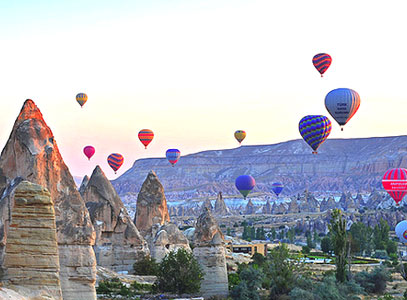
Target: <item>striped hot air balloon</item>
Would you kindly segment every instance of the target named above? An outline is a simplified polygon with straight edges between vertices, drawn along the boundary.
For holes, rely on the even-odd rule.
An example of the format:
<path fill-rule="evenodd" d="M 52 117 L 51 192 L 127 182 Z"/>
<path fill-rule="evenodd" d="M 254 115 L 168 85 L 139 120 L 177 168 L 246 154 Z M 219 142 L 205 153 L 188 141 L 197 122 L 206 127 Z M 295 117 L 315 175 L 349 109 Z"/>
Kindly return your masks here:
<path fill-rule="evenodd" d="M 236 140 L 239 142 L 240 145 L 241 143 L 245 138 L 246 136 L 246 132 L 242 130 L 239 130 L 235 131 L 234 135 Z"/>
<path fill-rule="evenodd" d="M 166 157 L 167 159 L 171 164 L 174 168 L 174 166 L 178 161 L 180 157 L 180 151 L 177 149 L 168 149 L 166 152 Z"/>
<path fill-rule="evenodd" d="M 330 114 L 337 122 L 341 126 L 341 130 L 343 131 L 343 127 L 353 116 L 357 111 L 360 105 L 360 98 L 359 94 L 355 91 L 351 89 L 345 88 L 341 88 L 330 91 L 325 98 L 325 104 L 326 108 Z"/>
<path fill-rule="evenodd" d="M 407 221 L 405 220 L 403 220 L 396 225 L 395 230 L 396 235 L 402 243 L 407 243 Z"/>
<path fill-rule="evenodd" d="M 331 65 L 332 59 L 330 55 L 325 53 L 319 53 L 321 54 L 317 54 L 314 56 L 312 61 L 314 66 L 318 71 L 321 75 L 322 78 L 323 76 L 323 75 L 329 67 Z"/>
<path fill-rule="evenodd" d="M 141 142 L 145 147 L 146 150 L 147 148 L 147 147 L 153 139 L 154 138 L 154 134 L 152 130 L 148 129 L 143 129 L 138 133 L 138 137 Z"/>
<path fill-rule="evenodd" d="M 407 193 L 407 170 L 403 168 L 395 168 L 387 171 L 384 175 L 382 180 L 382 184 L 384 188 L 394 200 L 397 206 L 399 205 L 403 198 Z"/>
<path fill-rule="evenodd" d="M 84 147 L 83 151 L 85 155 L 88 159 L 89 161 L 90 159 L 95 153 L 95 148 L 92 146 L 87 146 L 85 147 Z"/>
<path fill-rule="evenodd" d="M 235 181 L 235 185 L 236 187 L 243 196 L 245 200 L 247 196 L 251 191 L 252 191 L 255 186 L 255 180 L 252 176 L 248 175 L 242 175 L 238 177 L 237 177 Z"/>
<path fill-rule="evenodd" d="M 111 167 L 114 171 L 116 175 L 116 172 L 122 165 L 124 161 L 124 157 L 120 154 L 116 153 L 113 153 L 109 155 L 107 160 L 110 167 Z"/>
<path fill-rule="evenodd" d="M 331 131 L 331 122 L 326 116 L 320 115 L 309 115 L 302 118 L 299 123 L 299 129 L 300 133 L 305 141 L 310 145 L 313 150 L 313 154 L 317 154 L 317 150 L 322 143 L 326 140 L 329 135 Z"/>
<path fill-rule="evenodd" d="M 276 194 L 277 198 L 282 191 L 284 187 L 282 183 L 278 182 L 276 182 L 272 184 L 272 189 L 271 187 L 272 191 Z"/>
<path fill-rule="evenodd" d="M 84 93 L 80 93 L 76 95 L 76 100 L 80 105 L 82 108 L 83 106 L 87 101 L 88 99 L 88 96 Z"/>

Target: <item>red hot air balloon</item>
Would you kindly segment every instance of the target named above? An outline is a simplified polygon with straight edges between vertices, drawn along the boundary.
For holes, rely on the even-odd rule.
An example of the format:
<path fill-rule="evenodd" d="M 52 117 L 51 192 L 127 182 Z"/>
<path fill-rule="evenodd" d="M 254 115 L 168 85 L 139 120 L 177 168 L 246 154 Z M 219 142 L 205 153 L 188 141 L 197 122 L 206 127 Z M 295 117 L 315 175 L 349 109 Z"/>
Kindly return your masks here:
<path fill-rule="evenodd" d="M 95 153 L 95 148 L 92 146 L 87 146 L 85 147 L 84 147 L 83 151 L 86 156 L 88 159 L 89 161 L 90 159 Z"/>
<path fill-rule="evenodd" d="M 109 165 L 115 172 L 116 175 L 116 171 L 122 166 L 124 159 L 122 155 L 117 153 L 112 153 L 112 154 L 108 156 L 108 160 L 107 160 Z"/>
<path fill-rule="evenodd" d="M 143 129 L 138 133 L 138 137 L 141 142 L 145 147 L 146 150 L 147 148 L 147 147 L 154 137 L 154 134 L 152 130 L 147 129 Z"/>
<path fill-rule="evenodd" d="M 331 65 L 332 59 L 330 55 L 325 53 L 319 53 L 314 56 L 312 61 L 314 66 L 318 71 L 321 75 L 322 78 L 323 76 L 323 75 L 329 67 Z"/>
<path fill-rule="evenodd" d="M 399 206 L 399 204 L 403 198 L 407 193 L 407 170 L 403 168 L 395 168 L 387 171 L 384 175 L 382 180 L 382 184 L 384 188 L 395 201 L 397 206 Z"/>

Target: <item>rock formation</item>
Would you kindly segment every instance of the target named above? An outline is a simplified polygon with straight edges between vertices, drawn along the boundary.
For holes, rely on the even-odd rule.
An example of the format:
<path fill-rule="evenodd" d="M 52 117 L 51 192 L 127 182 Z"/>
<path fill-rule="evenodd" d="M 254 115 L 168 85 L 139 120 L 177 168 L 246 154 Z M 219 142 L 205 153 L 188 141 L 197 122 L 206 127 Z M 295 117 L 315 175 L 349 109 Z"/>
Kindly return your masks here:
<path fill-rule="evenodd" d="M 27 100 L 24 105 L 15 123 L 10 136 L 1 154 L 0 161 L 0 189 L 3 189 L 15 179 L 19 177 L 47 188 L 54 203 L 56 219 L 60 269 L 60 277 L 62 292 L 64 300 L 96 299 L 95 285 L 96 275 L 96 259 L 92 248 L 95 238 L 95 233 L 85 204 L 77 190 L 74 180 L 62 158 L 52 132 L 43 119 L 42 114 L 32 100 Z M 0 238 L 6 243 L 7 233 L 4 226 L 0 230 Z M 0 252 L 5 250 L 0 247 Z"/>
<path fill-rule="evenodd" d="M 138 198 L 135 218 L 135 222 L 141 233 L 147 242 L 150 250 L 151 257 L 155 259 L 159 262 L 163 259 L 166 254 L 173 250 L 183 248 L 190 251 L 189 243 L 187 238 L 183 234 L 177 227 L 176 225 L 169 223 L 170 219 L 163 187 L 155 173 L 150 171 L 139 193 Z"/>
<path fill-rule="evenodd" d="M 292 199 L 290 203 L 289 202 L 288 212 L 291 213 L 297 213 L 301 212 L 300 207 L 299 209 L 298 203 L 296 199 Z"/>
<path fill-rule="evenodd" d="M 166 222 L 170 222 L 170 217 L 168 211 L 167 204 L 164 192 L 164 189 L 154 171 L 150 171 L 145 181 L 144 182 L 138 195 L 136 213 L 134 222 L 142 235 L 144 236 L 149 233 L 153 225 L 157 223 L 162 225 Z"/>
<path fill-rule="evenodd" d="M 54 208 L 49 192 L 45 188 L 27 181 L 23 181 L 16 187 L 14 195 L 14 201 L 8 203 L 11 210 L 9 212 L 11 217 L 7 233 L 7 242 L 4 253 L 3 272 L 1 279 L 4 285 L 11 287 L 17 291 L 22 290 L 30 291 L 30 296 L 46 296 L 55 299 L 62 299 L 62 297 L 59 274 L 59 261 Z"/>
<path fill-rule="evenodd" d="M 89 177 L 86 175 L 85 175 L 79 188 L 79 192 L 81 195 L 82 197 L 83 195 L 83 194 L 89 181 Z"/>
<path fill-rule="evenodd" d="M 213 210 L 213 207 L 209 198 L 206 198 L 202 205 L 201 206 L 201 211 L 204 211 L 206 207 L 207 208 L 211 211 Z"/>
<path fill-rule="evenodd" d="M 96 231 L 96 240 L 94 248 L 98 266 L 106 267 L 114 271 L 126 271 L 130 273 L 133 271 L 133 265 L 136 261 L 149 254 L 147 243 L 141 235 L 129 216 L 127 211 L 112 185 L 98 165 L 94 170 L 83 192 L 83 198 L 86 203 L 91 219 Z"/>
<path fill-rule="evenodd" d="M 221 216 L 225 216 L 230 214 L 229 210 L 226 205 L 223 199 L 222 192 L 219 192 L 215 203 L 215 206 L 213 211 L 214 215 Z"/>
<path fill-rule="evenodd" d="M 215 296 L 227 297 L 228 293 L 228 279 L 226 265 L 225 251 L 223 235 L 216 221 L 213 217 L 208 209 L 207 209 L 198 217 L 194 234 L 194 246 L 193 253 L 202 267 L 205 274 L 204 279 L 201 284 L 201 292 L 205 298 Z"/>
<path fill-rule="evenodd" d="M 254 205 L 251 200 L 250 198 L 245 208 L 244 213 L 246 215 L 256 214 L 255 213 L 256 209 Z"/>
<path fill-rule="evenodd" d="M 266 204 L 263 206 L 262 211 L 263 214 L 271 214 L 272 212 L 272 207 L 269 199 L 267 199 Z"/>

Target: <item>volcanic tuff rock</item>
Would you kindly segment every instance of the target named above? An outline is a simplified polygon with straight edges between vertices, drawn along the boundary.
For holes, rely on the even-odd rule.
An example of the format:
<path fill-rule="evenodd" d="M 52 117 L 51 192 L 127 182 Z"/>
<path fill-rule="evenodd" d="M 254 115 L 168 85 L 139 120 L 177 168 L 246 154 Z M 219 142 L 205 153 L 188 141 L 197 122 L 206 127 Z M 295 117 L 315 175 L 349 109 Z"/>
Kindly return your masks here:
<path fill-rule="evenodd" d="M 111 184 L 99 166 L 96 166 L 83 192 L 83 198 L 90 214 L 91 219 L 96 231 L 96 240 L 94 248 L 98 266 L 106 267 L 115 271 L 126 271 L 131 273 L 133 270 L 133 265 L 136 261 L 149 254 L 149 250 L 146 242 L 139 232 L 129 216 L 125 207 Z"/>
<path fill-rule="evenodd" d="M 205 274 L 201 286 L 201 291 L 204 297 L 218 296 L 227 297 L 228 293 L 228 282 L 224 242 L 224 237 L 216 221 L 213 217 L 208 209 L 204 209 L 206 210 L 198 217 L 196 225 L 193 239 L 195 247 L 193 250 L 193 254 L 197 259 Z"/>
<path fill-rule="evenodd" d="M 1 154 L 0 161 L 0 189 L 4 189 L 7 183 L 11 183 L 13 179 L 19 177 L 45 187 L 48 189 L 54 202 L 57 230 L 57 238 L 59 250 L 60 277 L 63 296 L 64 300 L 96 299 L 95 285 L 96 275 L 96 259 L 92 248 L 95 238 L 95 233 L 85 204 L 77 190 L 74 180 L 62 158 L 52 132 L 43 119 L 42 114 L 32 100 L 27 100 L 24 105 L 15 123 L 10 136 Z M 0 233 L 3 240 L 7 235 L 3 228 Z"/>
<path fill-rule="evenodd" d="M 226 205 L 223 199 L 222 192 L 219 192 L 215 203 L 215 206 L 213 211 L 214 215 L 221 216 L 225 216 L 230 214 L 229 210 Z"/>
<path fill-rule="evenodd" d="M 13 199 L 6 198 L 13 201 L 8 203 L 2 202 L 2 209 L 5 209 L 4 204 L 9 208 L 10 219 L 1 225 L 7 226 L 6 230 L 7 234 L 7 243 L 5 247 L 4 260 L 2 264 L 4 272 L 0 278 L 4 284 L 18 291 L 22 289 L 30 292 L 30 296 L 45 296 L 55 299 L 62 299 L 62 297 L 59 274 L 59 261 L 54 208 L 49 191 L 40 186 L 27 181 L 23 181 L 16 187 Z"/>
<path fill-rule="evenodd" d="M 205 200 L 201 206 L 201 211 L 203 212 L 205 208 L 208 208 L 211 212 L 213 209 L 211 202 L 209 198 L 208 198 L 206 199 Z"/>
<path fill-rule="evenodd" d="M 396 136 L 386 137 L 351 139 L 328 139 L 320 148 L 317 155 L 312 155 L 310 147 L 302 140 L 296 140 L 270 145 L 243 146 L 233 149 L 206 151 L 184 156 L 180 160 L 175 168 L 170 167 L 165 158 L 153 158 L 137 160 L 131 169 L 114 181 L 114 185 L 119 195 L 138 191 L 148 170 L 152 169 L 156 170 L 167 192 L 167 201 L 202 197 L 202 195 L 209 196 L 218 191 L 223 191 L 223 195 L 238 195 L 234 185 L 235 178 L 243 172 L 251 175 L 256 178 L 260 176 L 262 180 L 257 182 L 255 190 L 267 193 L 273 181 L 279 181 L 284 182 L 286 194 L 293 194 L 304 190 L 324 192 L 329 191 L 336 192 L 349 191 L 353 193 L 358 192 L 370 192 L 374 188 L 381 189 L 381 178 L 388 168 L 407 167 L 407 136 Z"/>
<path fill-rule="evenodd" d="M 244 213 L 244 214 L 248 215 L 253 214 L 255 214 L 256 210 L 255 206 L 254 205 L 251 200 L 250 198 L 245 208 Z"/>
<path fill-rule="evenodd" d="M 89 178 L 86 174 L 83 179 L 79 188 L 79 192 L 81 195 L 82 197 L 83 195 L 83 194 L 89 181 Z"/>
<path fill-rule="evenodd" d="M 135 218 L 134 222 L 142 235 L 144 236 L 149 233 L 151 229 L 154 224 L 158 223 L 162 225 L 166 222 L 170 221 L 166 200 L 163 187 L 154 171 L 150 171 L 142 186 L 137 198 L 137 205 Z"/>
<path fill-rule="evenodd" d="M 263 214 L 271 214 L 272 210 L 272 207 L 269 199 L 267 199 L 266 204 L 263 206 L 262 211 Z"/>

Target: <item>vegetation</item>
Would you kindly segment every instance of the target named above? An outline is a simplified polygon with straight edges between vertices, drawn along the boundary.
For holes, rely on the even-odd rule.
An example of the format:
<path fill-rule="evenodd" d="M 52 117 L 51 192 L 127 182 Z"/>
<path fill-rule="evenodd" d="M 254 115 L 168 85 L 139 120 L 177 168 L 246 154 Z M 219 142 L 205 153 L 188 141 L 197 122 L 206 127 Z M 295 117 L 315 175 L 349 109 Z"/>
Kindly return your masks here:
<path fill-rule="evenodd" d="M 347 263 L 349 242 L 346 227 L 346 220 L 339 209 L 334 209 L 331 215 L 332 219 L 329 225 L 329 229 L 332 241 L 333 247 L 333 251 L 335 255 L 336 274 L 335 274 L 337 281 L 342 283 L 346 281 L 346 267 Z"/>
<path fill-rule="evenodd" d="M 131 299 L 138 295 L 152 292 L 152 286 L 148 284 L 141 284 L 134 282 L 129 286 L 127 286 L 121 282 L 118 278 L 114 278 L 110 280 L 106 280 L 99 282 L 99 286 L 96 289 L 97 293 L 105 296 L 111 298 L 120 297 L 126 299 Z"/>
<path fill-rule="evenodd" d="M 159 267 L 157 282 L 157 289 L 164 292 L 169 292 L 179 294 L 189 293 L 190 294 L 199 292 L 201 283 L 204 274 L 200 266 L 194 257 L 193 254 L 181 248 L 177 252 L 173 251 L 166 255 Z"/>
<path fill-rule="evenodd" d="M 159 268 L 159 264 L 154 260 L 156 259 L 149 257 L 151 256 L 147 256 L 142 259 L 141 260 L 136 262 L 133 266 L 135 274 L 136 275 L 150 275 L 157 276 L 158 274 Z"/>
<path fill-rule="evenodd" d="M 253 226 L 251 226 L 245 225 L 243 229 L 242 239 L 250 241 L 255 240 L 266 240 L 266 237 L 264 227 L 258 227 L 257 229 Z"/>

